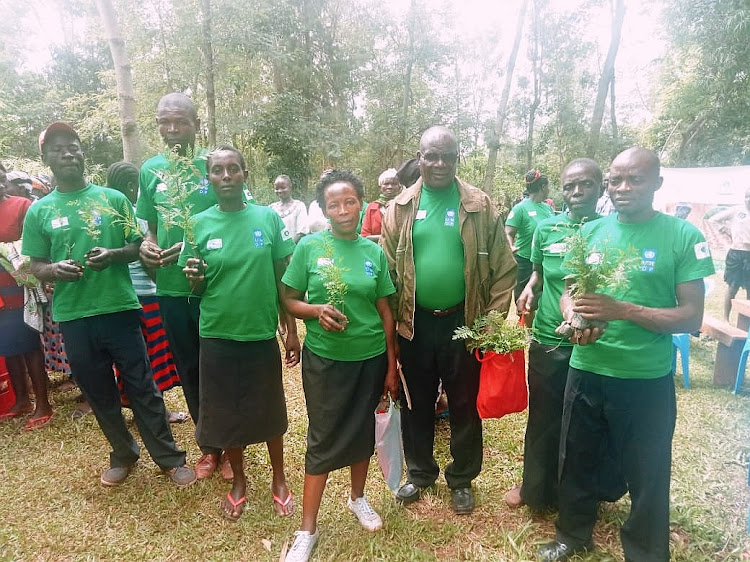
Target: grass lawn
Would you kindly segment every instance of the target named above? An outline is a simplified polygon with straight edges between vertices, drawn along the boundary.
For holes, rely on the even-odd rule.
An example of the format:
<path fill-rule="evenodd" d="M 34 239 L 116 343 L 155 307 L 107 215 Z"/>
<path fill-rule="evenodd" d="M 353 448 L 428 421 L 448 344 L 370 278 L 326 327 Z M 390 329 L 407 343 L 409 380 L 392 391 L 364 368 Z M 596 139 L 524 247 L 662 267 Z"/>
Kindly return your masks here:
<path fill-rule="evenodd" d="M 180 491 L 161 475 L 145 451 L 136 469 L 122 486 L 106 490 L 99 483 L 99 475 L 108 467 L 108 448 L 92 415 L 73 422 L 69 417 L 75 406 L 74 393 L 52 390 L 56 411 L 52 424 L 36 432 L 22 432 L 22 420 L 0 424 L 0 560 L 278 560 L 281 550 L 300 523 L 306 424 L 299 368 L 284 372 L 290 425 L 285 441 L 288 480 L 297 500 L 297 512 L 288 519 L 279 518 L 273 510 L 269 486 L 271 472 L 265 445 L 249 446 L 245 457 L 249 480 L 248 509 L 236 525 L 220 517 L 219 503 L 230 487 L 217 476 Z M 347 510 L 348 472 L 332 473 L 319 516 L 320 539 L 312 560 L 473 560 L 506 561 L 533 560 L 538 545 L 554 537 L 554 514 L 534 516 L 525 508 L 512 512 L 502 500 L 503 493 L 520 479 L 525 413 L 484 422 L 484 469 L 474 484 L 478 506 L 471 516 L 455 516 L 450 509 L 450 494 L 443 479 L 423 500 L 405 509 L 396 505 L 373 462 L 366 492 L 384 521 L 384 530 L 374 534 L 366 533 Z M 678 419 L 674 443 L 672 491 L 672 560 L 691 561 L 750 560 L 750 538 L 746 533 L 750 495 L 746 481 L 750 451 L 750 395 L 734 396 L 725 388 L 714 388 L 711 383 L 715 342 L 691 338 L 691 390 L 683 390 L 679 374 L 677 380 Z M 628 514 L 628 499 L 604 506 L 594 534 L 598 549 L 582 559 L 592 561 L 623 560 L 617 530 Z M 199 456 L 191 423 L 172 426 L 179 445 L 188 450 L 188 460 L 192 465 Z M 448 461 L 448 422 L 438 422 L 435 450 L 442 468 Z M 717 274 L 717 288 L 709 297 L 707 310 L 718 316 L 725 286 Z M 186 410 L 180 389 L 168 392 L 164 398 L 172 410 Z M 126 411 L 133 433 L 132 415 Z"/>

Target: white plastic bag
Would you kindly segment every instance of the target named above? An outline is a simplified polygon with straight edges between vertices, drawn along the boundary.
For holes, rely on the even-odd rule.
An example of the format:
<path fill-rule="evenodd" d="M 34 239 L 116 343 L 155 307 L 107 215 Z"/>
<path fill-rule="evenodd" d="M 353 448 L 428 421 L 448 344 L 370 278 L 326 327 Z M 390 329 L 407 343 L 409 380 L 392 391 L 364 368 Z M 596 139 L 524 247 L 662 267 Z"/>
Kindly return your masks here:
<path fill-rule="evenodd" d="M 403 460 L 403 450 L 401 434 L 401 421 L 400 410 L 392 400 L 382 400 L 375 411 L 375 438 L 379 465 L 388 486 L 394 493 L 399 489 L 402 474 Z"/>

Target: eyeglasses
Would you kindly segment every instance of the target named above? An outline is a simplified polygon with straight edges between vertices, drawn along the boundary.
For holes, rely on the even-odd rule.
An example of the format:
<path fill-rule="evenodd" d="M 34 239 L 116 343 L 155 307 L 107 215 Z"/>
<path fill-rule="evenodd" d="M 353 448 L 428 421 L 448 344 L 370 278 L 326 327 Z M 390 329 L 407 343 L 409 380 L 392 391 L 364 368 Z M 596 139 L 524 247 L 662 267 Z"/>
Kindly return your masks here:
<path fill-rule="evenodd" d="M 452 165 L 456 163 L 458 159 L 458 154 L 455 152 L 448 152 L 444 153 L 438 152 L 426 152 L 421 154 L 421 158 L 427 163 L 432 165 L 436 164 L 441 161 L 447 165 Z"/>

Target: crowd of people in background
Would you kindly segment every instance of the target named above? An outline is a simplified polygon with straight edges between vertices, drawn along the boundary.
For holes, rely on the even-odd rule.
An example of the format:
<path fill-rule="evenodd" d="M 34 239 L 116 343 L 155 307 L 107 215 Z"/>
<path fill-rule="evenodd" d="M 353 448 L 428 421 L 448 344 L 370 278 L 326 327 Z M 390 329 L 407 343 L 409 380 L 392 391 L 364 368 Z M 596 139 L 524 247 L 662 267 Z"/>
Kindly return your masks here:
<path fill-rule="evenodd" d="M 561 175 L 563 213 L 554 212 L 547 175 L 533 169 L 524 176 L 524 198 L 512 207 L 505 222 L 488 194 L 456 177 L 460 151 L 454 134 L 442 125 L 424 131 L 416 158 L 379 174 L 377 199 L 367 204 L 362 179 L 348 170 L 324 170 L 309 208 L 293 196 L 295 185 L 289 175 L 279 174 L 272 183 L 278 201 L 267 207 L 256 204 L 246 187 L 248 172 L 242 152 L 227 144 L 209 151 L 195 144 L 200 122 L 193 102 L 182 93 L 164 95 L 156 109 L 156 126 L 167 148 L 138 167 L 122 161 L 109 166 L 105 188 L 86 181 L 81 137 L 69 124 L 54 122 L 40 134 L 39 149 L 52 181 L 0 167 L 0 356 L 4 356 L 17 402 L 0 421 L 28 416 L 24 430 L 39 430 L 54 418 L 47 391 L 49 369 L 72 377 L 112 449 L 100 484 L 115 487 L 127 479 L 141 451 L 124 421 L 122 407 L 131 407 L 141 440 L 155 462 L 179 488 L 218 472 L 231 486 L 220 504 L 223 516 L 237 522 L 248 503 L 243 451 L 251 444 L 266 443 L 272 469 L 269 498 L 278 517 L 295 514 L 295 499 L 285 477 L 284 438 L 289 423 L 281 369 L 300 363 L 308 420 L 301 522 L 285 560 L 307 561 L 320 537 L 317 520 L 329 472 L 348 466 L 352 480 L 347 507 L 366 530 L 378 531 L 384 524 L 364 493 L 375 440 L 373 411 L 381 400 L 411 400 L 401 413 L 406 479 L 394 496 L 402 506 L 418 501 L 441 474 L 434 455 L 436 399 L 443 390 L 450 406 L 450 463 L 443 469 L 455 514 L 467 515 L 476 507 L 473 484 L 483 465 L 482 423 L 476 409 L 481 364 L 452 333 L 492 310 L 507 314 L 512 302 L 534 336 L 528 352 L 529 411 L 521 481 L 504 495 L 509 507 L 558 511 L 556 540 L 540 548 L 539 560 L 559 561 L 591 549 L 597 503 L 631 495 L 631 510 L 620 531 L 626 560 L 669 560 L 669 487 L 675 412 L 670 333 L 696 331 L 703 313 L 703 278 L 714 272 L 703 234 L 689 223 L 653 210 L 653 195 L 661 185 L 659 159 L 649 150 L 633 147 L 616 156 L 606 176 L 594 159 L 571 160 Z M 585 233 L 592 260 L 604 244 L 637 250 L 641 263 L 625 291 L 572 296 L 565 261 L 571 233 Z M 726 272 L 733 291 L 747 285 L 748 206 L 713 218 L 730 224 L 738 273 Z M 195 442 L 202 455 L 192 468 L 173 438 L 169 423 L 195 422 Z M 187 188 L 188 222 L 177 223 L 168 183 L 177 168 Z M 162 393 L 180 385 L 190 414 L 167 410 Z M 559 328 L 576 317 L 600 322 L 561 337 Z M 295 319 L 303 319 L 307 334 L 301 345 Z"/>

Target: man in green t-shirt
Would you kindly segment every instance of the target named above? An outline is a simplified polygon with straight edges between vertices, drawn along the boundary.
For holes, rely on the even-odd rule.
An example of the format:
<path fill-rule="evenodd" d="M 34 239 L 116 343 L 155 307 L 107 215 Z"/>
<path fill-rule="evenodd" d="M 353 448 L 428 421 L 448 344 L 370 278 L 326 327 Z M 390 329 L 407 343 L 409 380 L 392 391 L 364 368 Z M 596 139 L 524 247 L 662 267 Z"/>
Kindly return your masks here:
<path fill-rule="evenodd" d="M 137 217 L 147 221 L 149 229 L 140 250 L 141 260 L 145 267 L 156 270 L 157 297 L 165 327 L 189 411 L 196 425 L 199 420 L 199 320 L 200 297 L 191 294 L 190 287 L 181 267 L 177 263 L 182 248 L 184 229 L 165 220 L 165 215 L 175 204 L 174 198 L 170 198 L 167 186 L 159 176 L 162 172 L 175 173 L 174 165 L 169 163 L 168 154 L 157 154 L 142 165 L 140 176 L 140 192 L 136 208 Z M 193 155 L 192 170 L 186 170 L 188 196 L 187 200 L 191 215 L 197 214 L 216 204 L 217 199 L 206 177 L 205 162 L 206 151 L 195 147 L 196 134 L 200 124 L 194 104 L 185 94 L 171 93 L 162 97 L 157 106 L 156 121 L 160 133 L 169 150 L 182 157 Z M 202 454 L 195 467 L 198 479 L 208 478 L 215 471 L 219 463 L 221 450 L 198 443 Z M 222 474 L 231 479 L 228 461 L 222 468 Z"/>
<path fill-rule="evenodd" d="M 505 500 L 510 507 L 519 507 L 524 504 L 537 511 L 557 507 L 558 456 L 564 393 L 573 345 L 555 332 L 563 319 L 560 311 L 559 302 L 565 287 L 562 265 L 568 250 L 568 240 L 582 225 L 598 219 L 595 208 L 602 189 L 602 173 L 597 163 L 590 158 L 580 158 L 568 163 L 561 176 L 562 196 L 568 211 L 541 221 L 534 232 L 530 255 L 533 271 L 516 304 L 519 316 L 526 316 L 532 309 L 537 311 L 533 321 L 533 337 L 528 356 L 529 416 L 525 435 L 522 483 L 505 493 Z M 608 464 L 602 475 L 603 500 L 616 501 L 625 491 L 617 472 Z"/>
<path fill-rule="evenodd" d="M 568 323 L 575 312 L 588 321 L 596 320 L 607 323 L 606 327 L 577 330 L 570 339 L 574 344 L 564 401 L 560 448 L 559 513 L 556 539 L 539 550 L 540 561 L 560 561 L 592 548 L 592 532 L 597 516 L 598 489 L 596 477 L 601 469 L 600 451 L 606 442 L 614 448 L 631 498 L 631 511 L 620 532 L 626 560 L 669 561 L 669 496 L 672 440 L 677 413 L 672 369 L 672 333 L 696 331 L 701 326 L 704 303 L 704 277 L 715 273 L 708 246 L 699 230 L 686 221 L 653 210 L 654 195 L 662 183 L 658 156 L 648 149 L 634 147 L 616 156 L 610 168 L 609 195 L 618 212 L 583 226 L 589 250 L 587 263 L 599 263 L 604 248 L 638 252 L 641 268 L 627 274 L 628 282 L 626 289 L 587 293 L 573 300 L 567 290 L 559 304 Z"/>
<path fill-rule="evenodd" d="M 139 457 L 139 447 L 128 430 L 121 412 L 120 399 L 112 368 L 115 363 L 128 395 L 141 438 L 156 464 L 181 487 L 196 481 L 193 470 L 185 466 L 185 452 L 177 449 L 168 424 L 163 399 L 155 384 L 140 327 L 139 314 L 140 305 L 131 283 L 127 264 L 137 258 L 141 237 L 135 223 L 130 202 L 119 192 L 89 183 L 84 179 L 84 157 L 77 133 L 68 124 L 57 122 L 49 126 L 39 138 L 43 162 L 49 166 L 57 181 L 57 189 L 30 208 L 25 220 L 22 252 L 31 258 L 31 271 L 40 280 L 55 283 L 55 303 L 53 319 L 60 324 L 72 373 L 111 446 L 110 467 L 101 475 L 101 484 L 112 487 L 123 482 Z"/>
<path fill-rule="evenodd" d="M 490 198 L 482 191 L 456 178 L 458 146 L 455 136 L 444 126 L 428 128 L 421 138 L 418 156 L 422 179 L 396 197 L 384 216 L 380 242 L 385 251 L 391 276 L 398 291 L 390 301 L 399 334 L 400 359 L 413 408 L 402 410 L 402 432 L 408 479 L 398 492 L 396 497 L 403 505 L 419 500 L 422 489 L 432 485 L 440 473 L 433 454 L 435 405 L 440 379 L 450 406 L 451 450 L 453 461 L 445 469 L 446 482 L 451 489 L 452 508 L 459 514 L 469 513 L 475 508 L 471 482 L 480 473 L 483 453 L 481 421 L 476 409 L 480 364 L 461 341 L 452 339 L 454 330 L 459 326 L 472 324 L 477 317 L 495 309 L 507 314 L 515 279 L 516 266 L 505 235 L 503 222 Z"/>

